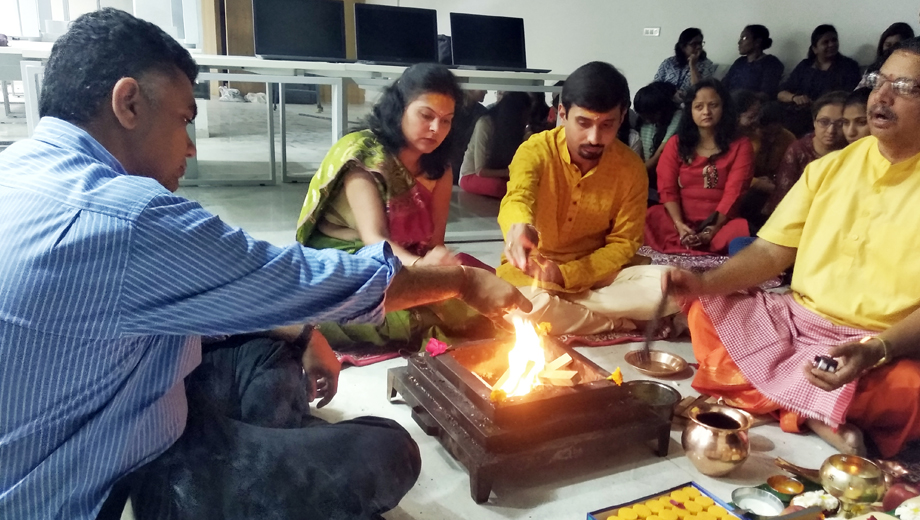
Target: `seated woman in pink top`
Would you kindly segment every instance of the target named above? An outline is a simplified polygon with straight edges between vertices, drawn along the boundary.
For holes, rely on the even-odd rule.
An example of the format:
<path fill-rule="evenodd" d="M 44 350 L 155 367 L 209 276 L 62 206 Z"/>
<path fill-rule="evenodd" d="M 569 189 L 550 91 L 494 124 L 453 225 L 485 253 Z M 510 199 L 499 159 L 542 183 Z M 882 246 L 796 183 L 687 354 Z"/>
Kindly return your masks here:
<path fill-rule="evenodd" d="M 737 119 L 730 95 L 718 80 L 703 80 L 693 86 L 687 97 L 677 134 L 669 140 L 663 151 L 657 167 L 659 196 L 662 204 L 648 208 L 645 230 L 645 244 L 662 253 L 707 254 L 723 254 L 732 239 L 749 235 L 748 224 L 744 219 L 733 218 L 736 201 L 751 184 L 753 156 L 752 146 L 748 139 L 737 134 Z"/>

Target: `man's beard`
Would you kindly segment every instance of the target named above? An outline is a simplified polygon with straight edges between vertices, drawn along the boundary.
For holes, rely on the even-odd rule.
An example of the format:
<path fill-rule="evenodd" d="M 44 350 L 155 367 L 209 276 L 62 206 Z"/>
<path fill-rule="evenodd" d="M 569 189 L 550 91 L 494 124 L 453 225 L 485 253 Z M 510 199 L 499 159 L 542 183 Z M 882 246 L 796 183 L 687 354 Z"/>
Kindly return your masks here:
<path fill-rule="evenodd" d="M 596 160 L 600 158 L 604 151 L 604 147 L 598 146 L 584 145 L 580 145 L 578 149 L 578 155 L 582 158 L 588 160 Z"/>

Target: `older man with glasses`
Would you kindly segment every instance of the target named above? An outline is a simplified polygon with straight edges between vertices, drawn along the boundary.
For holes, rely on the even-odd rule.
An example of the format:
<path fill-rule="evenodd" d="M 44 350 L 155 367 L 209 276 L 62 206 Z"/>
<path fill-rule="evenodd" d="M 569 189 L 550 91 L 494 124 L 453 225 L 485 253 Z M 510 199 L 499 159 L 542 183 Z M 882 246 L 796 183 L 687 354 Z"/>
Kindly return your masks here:
<path fill-rule="evenodd" d="M 694 349 L 701 366 L 693 384 L 700 391 L 725 398 L 729 404 L 760 413 L 779 411 L 783 428 L 791 432 L 806 424 L 841 451 L 865 454 L 868 448 L 887 458 L 897 454 L 907 442 L 920 439 L 920 293 L 920 263 L 916 259 L 920 237 L 915 231 L 920 221 L 920 38 L 903 41 L 878 71 L 868 77 L 872 89 L 868 111 L 871 136 L 810 163 L 761 231 L 757 240 L 718 269 L 701 274 L 678 270 L 669 272 L 664 281 L 675 294 L 685 297 Z M 749 289 L 795 265 L 790 292 L 782 294 Z"/>

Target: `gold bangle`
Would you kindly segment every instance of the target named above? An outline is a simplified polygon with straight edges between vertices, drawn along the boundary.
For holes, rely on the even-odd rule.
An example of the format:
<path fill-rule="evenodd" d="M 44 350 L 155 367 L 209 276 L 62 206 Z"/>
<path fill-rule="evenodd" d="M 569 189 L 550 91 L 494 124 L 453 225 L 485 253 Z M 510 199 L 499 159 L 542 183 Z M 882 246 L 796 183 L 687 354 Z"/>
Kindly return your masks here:
<path fill-rule="evenodd" d="M 423 257 L 419 256 L 410 264 L 409 263 L 410 268 L 412 266 L 415 266 L 422 258 Z"/>
<path fill-rule="evenodd" d="M 888 342 L 879 336 L 864 336 L 858 343 L 865 344 L 874 339 L 879 341 L 883 347 L 884 355 L 872 368 L 876 368 L 885 365 L 891 361 L 890 352 L 890 346 Z"/>

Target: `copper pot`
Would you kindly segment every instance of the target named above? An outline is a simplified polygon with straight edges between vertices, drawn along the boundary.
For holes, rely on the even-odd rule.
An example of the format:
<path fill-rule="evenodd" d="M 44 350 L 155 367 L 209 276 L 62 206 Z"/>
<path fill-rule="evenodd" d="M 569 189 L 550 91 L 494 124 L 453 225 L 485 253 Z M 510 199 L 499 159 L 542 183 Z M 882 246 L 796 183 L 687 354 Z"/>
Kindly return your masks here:
<path fill-rule="evenodd" d="M 701 473 L 710 476 L 724 476 L 739 466 L 748 458 L 750 450 L 748 431 L 753 422 L 752 416 L 746 412 L 725 405 L 707 404 L 691 408 L 688 413 L 689 421 L 683 432 L 681 440 L 686 456 Z"/>

